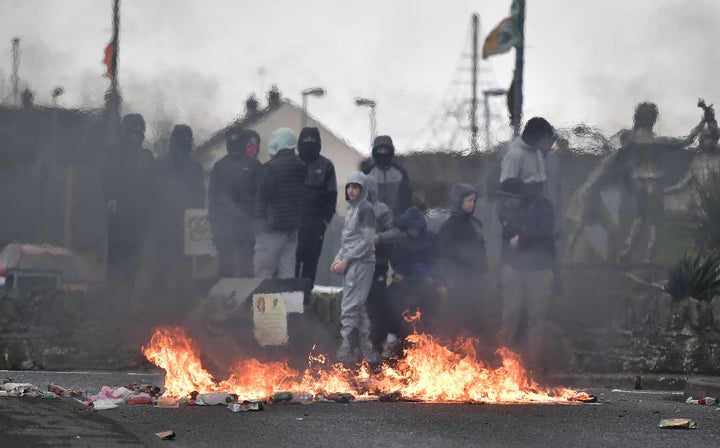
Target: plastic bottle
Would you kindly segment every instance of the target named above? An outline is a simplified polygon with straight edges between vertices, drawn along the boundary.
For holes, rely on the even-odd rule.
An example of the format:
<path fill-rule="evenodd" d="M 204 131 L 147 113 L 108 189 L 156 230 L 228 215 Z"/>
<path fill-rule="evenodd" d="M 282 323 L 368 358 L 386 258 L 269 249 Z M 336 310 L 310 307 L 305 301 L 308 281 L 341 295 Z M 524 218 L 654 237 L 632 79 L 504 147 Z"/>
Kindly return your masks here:
<path fill-rule="evenodd" d="M 217 393 L 206 393 L 197 395 L 196 404 L 199 405 L 208 405 L 227 404 L 233 401 L 232 397 L 228 393 L 224 392 Z"/>
<path fill-rule="evenodd" d="M 269 398 L 270 402 L 274 404 L 277 403 L 285 402 L 289 402 L 293 399 L 293 394 L 290 392 L 279 392 L 274 394 Z"/>

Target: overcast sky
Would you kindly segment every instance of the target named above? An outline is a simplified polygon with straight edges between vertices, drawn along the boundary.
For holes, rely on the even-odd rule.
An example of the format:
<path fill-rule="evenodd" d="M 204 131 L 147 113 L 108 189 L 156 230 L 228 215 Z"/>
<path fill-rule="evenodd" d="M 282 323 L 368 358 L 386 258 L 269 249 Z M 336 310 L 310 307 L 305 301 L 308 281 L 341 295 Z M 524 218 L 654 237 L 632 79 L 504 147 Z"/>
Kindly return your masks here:
<path fill-rule="evenodd" d="M 120 84 L 125 100 L 124 112 L 140 111 L 149 123 L 151 141 L 177 121 L 193 126 L 199 142 L 244 111 L 244 100 L 254 91 L 264 102 L 265 92 L 274 82 L 285 96 L 300 104 L 300 90 L 321 85 L 329 92 L 325 98 L 310 98 L 309 112 L 360 150 L 367 151 L 369 131 L 368 111 L 353 105 L 356 95 L 376 99 L 379 132 L 392 135 L 400 151 L 418 139 L 458 74 L 458 63 L 469 50 L 469 25 L 473 11 L 480 14 L 483 36 L 509 13 L 510 0 L 365 0 L 359 3 L 345 0 L 213 0 L 124 0 L 121 5 Z M 526 29 L 525 118 L 541 114 L 558 126 L 585 122 L 611 133 L 631 125 L 634 104 L 644 100 L 655 101 L 660 108 L 659 134 L 684 134 L 697 123 L 702 112 L 695 106 L 698 96 L 720 105 L 720 50 L 720 0 L 528 0 Z M 51 90 L 60 84 L 66 91 L 58 103 L 70 107 L 100 106 L 108 80 L 103 78 L 102 53 L 111 36 L 111 0 L 0 0 L 0 99 L 11 98 L 11 37 L 22 38 L 21 83 L 35 92 L 37 103 L 49 104 Z M 508 87 L 512 76 L 514 52 L 489 58 L 486 85 L 496 81 L 496 87 Z"/>

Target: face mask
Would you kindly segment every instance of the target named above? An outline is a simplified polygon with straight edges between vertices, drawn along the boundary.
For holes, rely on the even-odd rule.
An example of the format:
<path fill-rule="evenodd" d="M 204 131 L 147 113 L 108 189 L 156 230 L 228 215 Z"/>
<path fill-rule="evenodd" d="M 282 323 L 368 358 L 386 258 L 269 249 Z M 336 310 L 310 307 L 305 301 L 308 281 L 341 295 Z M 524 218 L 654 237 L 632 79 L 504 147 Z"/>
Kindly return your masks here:
<path fill-rule="evenodd" d="M 238 140 L 227 140 L 226 143 L 227 149 L 229 154 L 236 156 L 244 153 L 245 148 L 243 147 L 241 142 Z"/>
<path fill-rule="evenodd" d="M 186 157 L 190 155 L 191 151 L 191 143 L 186 141 L 179 141 L 175 142 L 171 142 L 169 150 L 172 155 L 176 157 Z"/>
<path fill-rule="evenodd" d="M 248 156 L 252 157 L 256 157 L 258 153 L 259 146 L 257 144 L 253 144 L 245 147 L 245 151 Z"/>
<path fill-rule="evenodd" d="M 303 141 L 299 142 L 298 153 L 299 151 L 299 156 L 303 161 L 308 162 L 312 161 L 318 158 L 320 151 L 320 143 L 312 141 Z"/>
<path fill-rule="evenodd" d="M 388 154 L 375 153 L 373 156 L 374 160 L 376 161 L 378 165 L 385 166 L 389 166 L 391 162 L 393 156 L 391 154 L 387 153 Z"/>

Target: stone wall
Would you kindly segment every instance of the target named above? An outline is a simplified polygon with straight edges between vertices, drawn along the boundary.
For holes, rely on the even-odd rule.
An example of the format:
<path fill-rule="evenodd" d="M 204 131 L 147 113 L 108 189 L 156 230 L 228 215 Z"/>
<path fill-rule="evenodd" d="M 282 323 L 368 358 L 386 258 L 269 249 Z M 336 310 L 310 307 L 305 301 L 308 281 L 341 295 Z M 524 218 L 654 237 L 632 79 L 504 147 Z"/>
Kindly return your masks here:
<path fill-rule="evenodd" d="M 565 294 L 553 299 L 547 335 L 547 359 L 551 371 L 597 373 L 647 373 L 719 375 L 720 368 L 720 296 L 709 302 L 700 302 L 691 298 L 675 303 L 660 289 L 641 280 L 654 274 L 645 269 L 621 272 L 613 267 L 576 266 L 563 269 Z M 193 299 L 151 296 L 136 299 L 120 294 L 105 296 L 95 293 L 27 293 L 17 298 L 0 298 L 0 369 L 84 370 L 88 369 L 131 370 L 151 367 L 141 354 L 142 346 L 149 341 L 153 326 L 182 321 L 194 306 Z M 313 325 L 325 325 L 328 335 L 337 334 L 340 296 L 336 295 L 316 296 L 307 311 L 315 316 Z M 496 330 L 501 302 L 495 293 L 488 294 L 486 322 L 491 333 Z"/>

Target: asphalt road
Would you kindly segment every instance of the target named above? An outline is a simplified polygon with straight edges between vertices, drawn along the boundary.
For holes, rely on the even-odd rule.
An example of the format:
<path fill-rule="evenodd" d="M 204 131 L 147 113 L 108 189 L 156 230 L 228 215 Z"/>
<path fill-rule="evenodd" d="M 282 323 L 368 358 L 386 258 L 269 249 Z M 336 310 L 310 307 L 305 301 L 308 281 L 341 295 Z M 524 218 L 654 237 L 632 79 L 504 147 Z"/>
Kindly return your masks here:
<path fill-rule="evenodd" d="M 147 405 L 125 406 L 105 411 L 91 411 L 69 399 L 0 398 L 0 414 L 1 446 L 164 446 L 187 447 L 210 446 L 264 446 L 430 447 L 482 446 L 487 447 L 529 447 L 542 445 L 556 447 L 671 447 L 720 446 L 720 412 L 716 406 L 698 406 L 684 403 L 685 396 L 678 392 L 598 390 L 587 389 L 600 398 L 597 404 L 546 405 L 542 404 L 493 405 L 359 402 L 346 404 L 318 403 L 303 405 L 271 405 L 261 412 L 233 413 L 223 406 L 206 407 L 189 405 L 174 409 L 162 409 Z M 126 384 L 128 377 L 141 382 L 162 377 L 102 373 L 86 374 L 64 374 L 48 372 L 0 372 L 0 374 L 45 387 L 47 382 L 94 391 L 101 385 Z M 689 418 L 697 423 L 698 429 L 662 429 L 657 426 L 663 418 Z M 173 441 L 160 441 L 154 433 L 171 429 L 177 434 Z"/>

